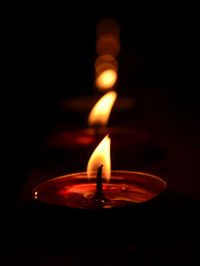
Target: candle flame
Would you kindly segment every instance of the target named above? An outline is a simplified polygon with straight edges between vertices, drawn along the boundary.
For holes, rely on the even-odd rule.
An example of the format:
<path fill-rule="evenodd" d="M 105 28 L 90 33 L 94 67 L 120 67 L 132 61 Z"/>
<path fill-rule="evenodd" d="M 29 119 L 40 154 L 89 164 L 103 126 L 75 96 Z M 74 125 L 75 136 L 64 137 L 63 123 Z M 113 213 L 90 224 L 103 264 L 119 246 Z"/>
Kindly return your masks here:
<path fill-rule="evenodd" d="M 97 77 L 96 81 L 96 85 L 100 90 L 104 91 L 112 88 L 115 84 L 117 80 L 117 72 L 115 70 L 111 69 L 108 69 L 104 71 Z"/>
<path fill-rule="evenodd" d="M 97 42 L 96 50 L 99 55 L 103 55 L 108 54 L 114 56 L 112 57 L 117 57 L 118 53 L 119 55 L 120 47 L 120 42 L 119 37 L 113 34 L 114 33 L 109 33 L 107 34 L 102 34 L 102 35 L 98 37 Z"/>
<path fill-rule="evenodd" d="M 97 36 L 97 53 L 100 55 L 105 54 L 109 54 L 115 56 L 117 56 L 119 52 L 120 48 L 120 39 L 119 41 L 120 33 L 120 27 L 118 23 L 118 22 L 111 18 L 107 18 L 109 19 L 104 19 L 99 22 L 97 26 L 97 32 L 96 30 Z"/>
<path fill-rule="evenodd" d="M 87 174 L 88 178 L 95 178 L 97 173 L 97 169 L 98 169 L 100 165 L 103 165 L 102 172 L 102 177 L 106 179 L 108 182 L 110 179 L 111 167 L 110 150 L 110 146 L 111 140 L 108 135 L 100 142 L 100 143 L 96 148 L 92 154 L 88 162 L 87 169 Z"/>
<path fill-rule="evenodd" d="M 112 107 L 117 97 L 117 93 L 113 91 L 106 93 L 95 105 L 91 111 L 88 118 L 88 122 L 90 126 L 99 125 L 104 126 L 107 124 L 110 114 Z"/>

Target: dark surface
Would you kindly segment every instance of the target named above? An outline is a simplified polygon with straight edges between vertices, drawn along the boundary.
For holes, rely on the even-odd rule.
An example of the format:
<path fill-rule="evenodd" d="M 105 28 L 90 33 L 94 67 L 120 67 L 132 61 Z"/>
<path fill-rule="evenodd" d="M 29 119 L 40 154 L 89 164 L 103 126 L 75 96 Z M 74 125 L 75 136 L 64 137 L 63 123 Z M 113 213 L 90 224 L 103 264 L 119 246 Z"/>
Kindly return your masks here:
<path fill-rule="evenodd" d="M 13 194 L 15 199 L 10 198 L 16 210 L 14 215 L 8 197 L 3 207 L 6 211 L 8 219 L 1 238 L 1 265 L 155 265 L 198 265 L 200 233 L 199 229 L 200 215 L 199 211 L 200 195 L 199 156 L 199 107 L 196 89 L 195 64 L 197 53 L 195 14 L 187 7 L 182 11 L 177 7 L 163 7 L 158 10 L 153 8 L 145 10 L 136 6 L 133 10 L 125 6 L 112 12 L 98 10 L 85 13 L 87 8 L 80 15 L 75 8 L 72 13 L 73 17 L 58 15 L 56 11 L 52 13 L 29 9 L 25 12 L 16 13 L 7 24 L 10 33 L 8 49 L 13 74 L 9 76 L 8 93 L 3 97 L 8 142 L 7 151 L 8 155 L 5 179 L 16 185 Z M 106 14 L 113 14 L 118 20 L 122 28 L 122 47 L 119 59 L 119 70 L 120 78 L 118 88 L 119 94 L 135 98 L 137 106 L 131 111 L 119 113 L 119 121 L 126 121 L 133 130 L 145 130 L 151 137 L 149 144 L 136 152 L 134 148 L 117 150 L 113 146 L 112 161 L 112 169 L 142 170 L 160 176 L 168 182 L 168 189 L 162 197 L 151 203 L 140 207 L 103 214 L 78 212 L 47 206 L 36 205 L 28 200 L 31 195 L 26 190 L 42 179 L 85 169 L 91 150 L 82 150 L 77 153 L 69 151 L 62 152 L 53 150 L 42 151 L 41 147 L 48 134 L 56 125 L 63 124 L 70 129 L 73 115 L 61 109 L 59 103 L 66 98 L 92 94 L 94 74 L 93 66 L 95 58 L 95 27 L 98 20 Z M 82 113 L 77 123 L 83 124 L 88 115 Z M 113 112 L 110 123 L 117 121 L 117 112 Z"/>

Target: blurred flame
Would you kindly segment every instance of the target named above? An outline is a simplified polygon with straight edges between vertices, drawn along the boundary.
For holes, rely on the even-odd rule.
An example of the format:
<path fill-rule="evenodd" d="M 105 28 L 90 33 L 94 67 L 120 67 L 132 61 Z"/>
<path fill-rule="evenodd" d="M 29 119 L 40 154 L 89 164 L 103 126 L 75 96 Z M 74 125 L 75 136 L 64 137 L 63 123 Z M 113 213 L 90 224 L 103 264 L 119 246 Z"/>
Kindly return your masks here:
<path fill-rule="evenodd" d="M 100 142 L 100 143 L 96 148 L 92 154 L 88 162 L 87 169 L 87 174 L 88 178 L 96 178 L 97 169 L 98 169 L 100 165 L 103 165 L 102 172 L 102 177 L 106 179 L 108 182 L 110 179 L 111 169 L 110 150 L 110 146 L 111 140 L 108 135 Z"/>
<path fill-rule="evenodd" d="M 117 80 L 117 72 L 115 70 L 111 69 L 108 69 L 104 71 L 97 77 L 96 81 L 96 85 L 99 89 L 103 90 L 107 90 L 113 87 Z"/>
<path fill-rule="evenodd" d="M 120 29 L 119 25 L 115 20 L 111 18 L 106 18 L 108 19 L 104 19 L 98 23 L 96 31 L 97 35 L 96 49 L 98 57 L 95 63 L 96 79 L 96 86 L 98 90 L 104 91 L 112 89 L 115 84 L 117 80 L 118 64 L 116 58 L 118 56 L 120 49 Z"/>
<path fill-rule="evenodd" d="M 88 118 L 88 122 L 90 126 L 99 125 L 105 126 L 106 125 L 109 118 L 112 107 L 117 97 L 117 93 L 113 91 L 107 93 L 102 97 L 100 99 L 95 105 L 91 111 Z"/>
<path fill-rule="evenodd" d="M 102 55 L 97 58 L 95 62 L 95 68 L 97 76 L 98 76 L 104 71 L 108 69 L 112 69 L 116 71 L 117 73 L 118 65 L 117 60 L 112 56 L 108 54 L 104 54 L 106 55 Z"/>
<path fill-rule="evenodd" d="M 100 36 L 108 34 L 113 34 L 115 36 L 119 37 L 120 33 L 120 26 L 117 21 L 112 18 L 105 18 L 99 22 L 97 26 L 97 32 L 96 30 L 97 36 Z"/>
<path fill-rule="evenodd" d="M 96 46 L 96 50 L 99 55 L 101 55 L 108 54 L 114 56 L 112 57 L 116 57 L 119 53 L 120 49 L 120 41 L 118 37 L 112 34 L 108 34 L 106 35 L 102 35 L 98 37 Z"/>

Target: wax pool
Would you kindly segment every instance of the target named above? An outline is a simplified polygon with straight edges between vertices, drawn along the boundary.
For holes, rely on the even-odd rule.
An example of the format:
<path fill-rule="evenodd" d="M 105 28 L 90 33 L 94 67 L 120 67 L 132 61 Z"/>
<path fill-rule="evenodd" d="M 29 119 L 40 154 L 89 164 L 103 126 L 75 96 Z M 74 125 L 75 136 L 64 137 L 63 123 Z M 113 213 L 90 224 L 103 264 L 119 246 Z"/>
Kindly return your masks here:
<path fill-rule="evenodd" d="M 71 174 L 51 179 L 38 185 L 33 191 L 33 196 L 35 200 L 51 204 L 64 206 L 72 208 L 88 209 L 105 208 L 113 208 L 142 203 L 154 198 L 164 191 L 166 187 L 166 182 L 156 176 L 144 173 L 125 171 L 112 171 L 110 182 L 103 181 L 103 190 L 106 200 L 100 205 L 95 203 L 94 197 L 96 186 L 96 177 L 88 179 L 86 172 Z"/>

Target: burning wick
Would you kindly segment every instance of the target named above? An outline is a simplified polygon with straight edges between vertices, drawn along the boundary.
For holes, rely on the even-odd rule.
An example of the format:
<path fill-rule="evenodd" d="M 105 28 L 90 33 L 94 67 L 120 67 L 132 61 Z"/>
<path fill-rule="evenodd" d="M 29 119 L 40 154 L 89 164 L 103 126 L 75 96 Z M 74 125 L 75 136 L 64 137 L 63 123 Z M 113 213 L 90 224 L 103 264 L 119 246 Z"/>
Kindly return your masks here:
<path fill-rule="evenodd" d="M 75 173 L 56 178 L 51 179 L 40 184 L 33 190 L 33 197 L 39 201 L 52 204 L 63 205 L 71 208 L 90 209 L 105 209 L 133 205 L 133 204 L 145 202 L 159 195 L 166 187 L 166 182 L 159 178 L 150 174 L 128 171 L 111 171 L 110 148 L 110 143 L 111 141 L 108 134 L 98 145 L 92 154 L 88 162 L 87 168 L 87 172 Z M 111 177 L 111 182 L 102 183 L 106 180 L 109 181 Z"/>
<path fill-rule="evenodd" d="M 93 199 L 98 206 L 98 207 L 102 207 L 104 203 L 108 201 L 105 197 L 104 195 L 102 183 L 102 171 L 103 165 L 101 165 L 97 170 L 96 187 L 96 191 L 93 197 Z"/>

